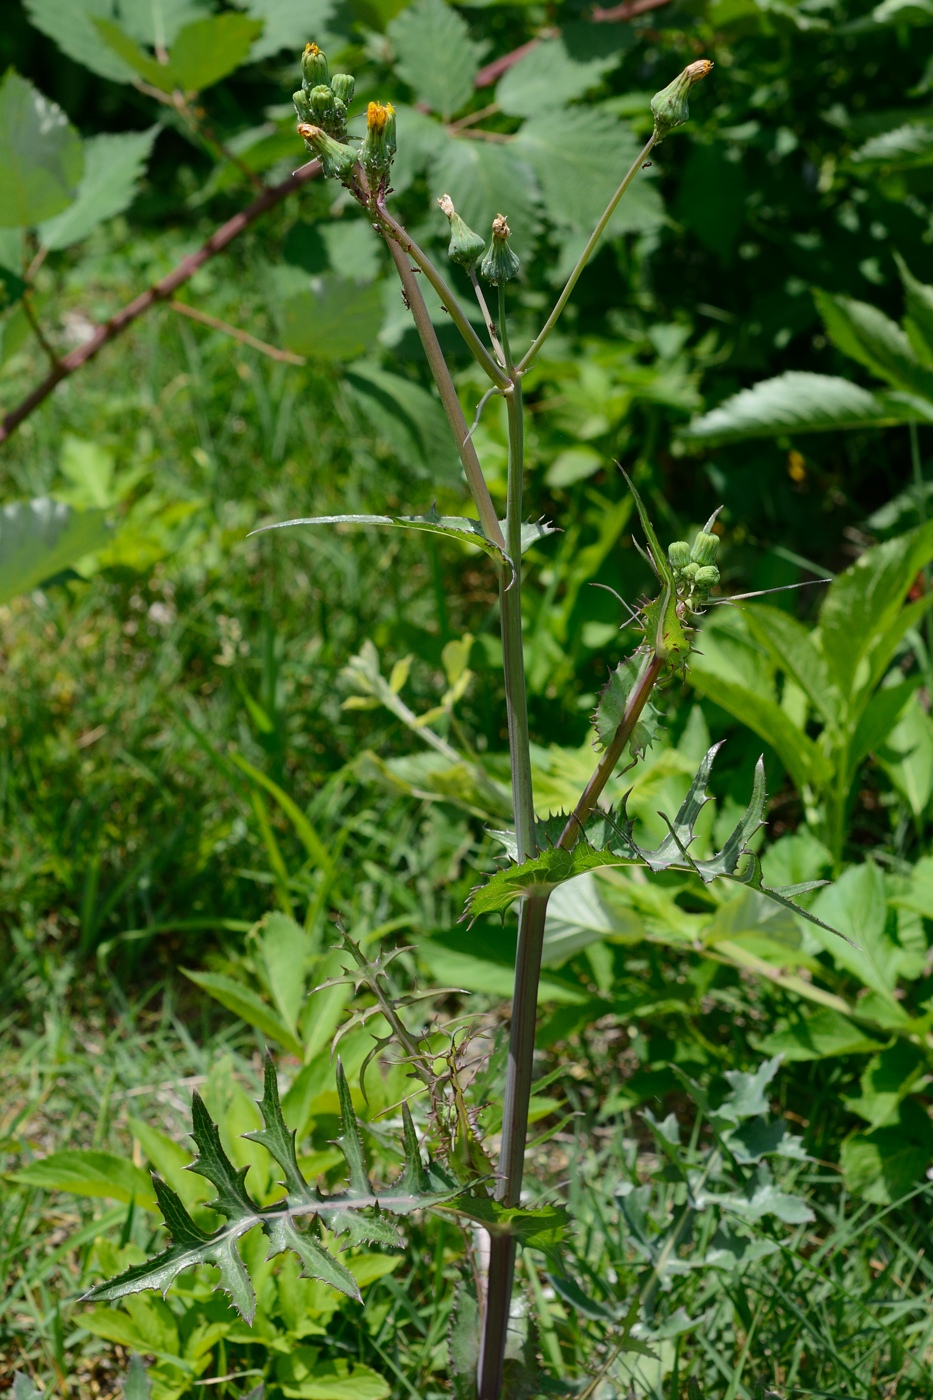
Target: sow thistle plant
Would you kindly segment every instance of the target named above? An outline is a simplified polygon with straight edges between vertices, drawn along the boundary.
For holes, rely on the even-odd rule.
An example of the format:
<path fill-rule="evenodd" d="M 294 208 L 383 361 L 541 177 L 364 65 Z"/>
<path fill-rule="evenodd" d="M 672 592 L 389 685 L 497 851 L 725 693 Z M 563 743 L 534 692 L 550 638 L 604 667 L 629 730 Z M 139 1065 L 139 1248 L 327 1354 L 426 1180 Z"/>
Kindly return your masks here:
<path fill-rule="evenodd" d="M 427 1210 L 445 1212 L 489 1234 L 478 1298 L 467 1290 L 460 1303 L 450 1352 L 455 1394 L 484 1400 L 541 1393 L 532 1331 L 518 1357 L 509 1341 L 509 1325 L 517 1245 L 543 1250 L 554 1263 L 569 1220 L 562 1206 L 523 1207 L 521 1196 L 532 1077 L 538 987 L 549 895 L 561 884 L 587 871 L 616 865 L 691 872 L 705 881 L 734 880 L 810 919 L 794 899 L 822 882 L 768 889 L 750 842 L 764 820 L 766 798 L 763 763 L 758 761 L 748 809 L 720 851 L 703 860 L 690 853 L 718 745 L 707 753 L 663 841 L 653 850 L 639 845 L 625 805 L 599 807 L 605 787 L 623 759 L 634 765 L 652 741 L 658 718 L 653 703 L 658 687 L 684 671 L 690 657 L 694 620 L 719 582 L 715 513 L 692 542 L 675 540 L 665 551 L 631 482 L 656 595 L 631 611 L 643 634 L 639 648 L 612 671 L 593 715 L 599 760 L 574 809 L 537 820 L 534 801 L 522 639 L 522 555 L 556 527 L 524 518 L 524 376 L 548 338 L 619 202 L 656 145 L 687 120 L 688 93 L 713 67 L 706 59 L 691 64 L 651 101 L 655 129 L 611 199 L 540 332 L 520 355 L 511 342 L 505 290 L 521 269 L 505 212 L 491 210 L 488 239 L 467 226 L 456 210 L 455 191 L 442 193 L 437 202 L 450 227 L 449 257 L 469 278 L 487 332 L 481 339 L 443 274 L 388 209 L 397 134 L 393 106 L 370 101 L 361 143 L 347 136 L 355 79 L 331 72 L 324 52 L 310 43 L 301 58 L 302 84 L 294 96 L 298 133 L 326 178 L 339 182 L 362 207 L 388 248 L 453 434 L 476 515 L 362 515 L 311 517 L 283 522 L 286 527 L 347 523 L 429 531 L 476 545 L 493 559 L 498 575 L 511 778 L 512 829 L 494 833 L 505 849 L 505 864 L 473 889 L 463 918 L 499 913 L 519 901 L 517 948 L 499 1158 L 490 1160 L 464 1096 L 462 1044 L 454 1033 L 443 1052 L 436 1032 L 411 1031 L 405 1016 L 422 995 L 395 996 L 387 970 L 390 954 L 372 961 L 344 934 L 348 978 L 374 998 L 355 1025 L 380 1015 L 390 1034 L 377 1038 L 374 1055 L 393 1043 L 428 1095 L 435 1159 L 424 1161 L 408 1103 L 402 1105 L 402 1167 L 396 1181 L 373 1182 L 343 1068 L 336 1069 L 347 1177 L 345 1190 L 325 1196 L 305 1180 L 281 1109 L 274 1066 L 266 1062 L 261 1131 L 248 1135 L 268 1151 L 281 1169 L 286 1196 L 270 1205 L 259 1206 L 221 1146 L 219 1131 L 195 1094 L 192 1135 L 199 1154 L 191 1168 L 217 1187 L 212 1207 L 225 1221 L 210 1234 L 194 1221 L 176 1194 L 157 1178 L 155 1192 L 173 1243 L 163 1253 L 93 1290 L 89 1298 L 113 1300 L 150 1287 L 165 1290 L 182 1269 L 209 1263 L 220 1269 L 220 1285 L 245 1319 L 253 1317 L 254 1292 L 236 1240 L 258 1224 L 267 1237 L 270 1256 L 292 1250 L 306 1274 L 357 1298 L 355 1279 L 333 1251 L 331 1239 L 399 1246 L 392 1218 Z M 492 396 L 504 399 L 508 421 L 509 455 L 505 517 L 499 516 L 420 286 L 423 277 L 432 287 L 489 382 L 473 425 Z M 366 674 L 374 703 L 402 704 L 373 665 Z M 326 1232 L 321 1239 L 307 1227 L 315 1218 Z"/>

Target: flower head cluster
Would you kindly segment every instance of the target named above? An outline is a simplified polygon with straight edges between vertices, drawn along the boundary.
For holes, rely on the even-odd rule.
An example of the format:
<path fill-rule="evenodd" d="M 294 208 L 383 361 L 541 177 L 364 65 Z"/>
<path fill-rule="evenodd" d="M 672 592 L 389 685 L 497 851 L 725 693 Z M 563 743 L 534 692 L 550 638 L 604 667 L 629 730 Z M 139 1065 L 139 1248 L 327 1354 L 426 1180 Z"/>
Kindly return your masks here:
<path fill-rule="evenodd" d="M 718 553 L 719 539 L 712 531 L 715 515 L 696 536 L 692 546 L 685 541 L 675 541 L 668 547 L 668 559 L 673 573 L 678 595 L 684 598 L 690 607 L 702 606 L 707 600 L 710 590 L 720 582 L 720 573 L 714 562 Z"/>

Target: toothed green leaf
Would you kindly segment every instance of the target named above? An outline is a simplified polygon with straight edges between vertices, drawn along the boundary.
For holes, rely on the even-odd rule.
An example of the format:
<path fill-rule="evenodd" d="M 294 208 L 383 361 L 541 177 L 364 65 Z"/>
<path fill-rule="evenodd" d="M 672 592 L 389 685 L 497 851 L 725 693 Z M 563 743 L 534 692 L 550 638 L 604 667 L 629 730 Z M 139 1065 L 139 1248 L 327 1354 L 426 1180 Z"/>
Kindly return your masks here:
<path fill-rule="evenodd" d="M 336 1074 L 338 1095 L 340 1105 L 342 1134 L 337 1142 L 348 1164 L 350 1190 L 352 1194 L 372 1195 L 373 1191 L 366 1164 L 364 1146 L 354 1110 L 350 1090 L 341 1061 L 338 1057 Z"/>
<path fill-rule="evenodd" d="M 624 717 L 629 698 L 638 681 L 642 666 L 636 658 L 628 658 L 620 663 L 611 673 L 608 681 L 600 693 L 598 705 L 593 718 L 598 737 L 597 748 L 606 748 L 612 741 Z M 649 701 L 645 706 L 628 742 L 628 751 L 633 759 L 642 757 L 653 742 L 660 722 L 658 713 Z"/>
<path fill-rule="evenodd" d="M 271 1056 L 267 1053 L 264 1070 L 264 1094 L 259 1106 L 265 1128 L 243 1135 L 247 1139 L 263 1145 L 285 1172 L 285 1184 L 289 1192 L 299 1197 L 309 1197 L 309 1186 L 299 1168 L 295 1144 L 296 1131 L 288 1129 L 282 1113 L 274 1064 Z"/>
<path fill-rule="evenodd" d="M 571 1223 L 569 1212 L 563 1206 L 547 1205 L 536 1207 L 508 1207 L 489 1197 L 469 1197 L 459 1200 L 450 1208 L 458 1215 L 481 1224 L 490 1234 L 507 1235 L 524 1247 L 537 1249 L 545 1254 L 553 1266 L 560 1267 L 559 1248 Z"/>
<path fill-rule="evenodd" d="M 766 800 L 764 767 L 761 759 L 756 767 L 752 795 L 748 808 L 720 852 L 707 860 L 694 859 L 688 850 L 695 837 L 694 826 L 707 799 L 706 789 L 711 768 L 721 743 L 709 749 L 673 822 L 665 816 L 670 832 L 655 850 L 640 847 L 634 839 L 634 826 L 627 815 L 624 800 L 620 811 L 597 812 L 590 818 L 585 832 L 569 851 L 550 845 L 522 864 L 512 862 L 470 893 L 464 917 L 472 921 L 483 915 L 504 912 L 514 900 L 532 893 L 544 893 L 579 875 L 600 868 L 643 865 L 656 872 L 669 869 L 697 873 L 706 884 L 719 877 L 739 882 L 839 937 L 845 937 L 793 901 L 796 897 L 827 883 L 819 880 L 775 889 L 764 885 L 760 863 L 747 843 L 762 824 Z M 567 817 L 549 817 L 549 829 L 562 832 Z M 493 833 L 508 846 L 509 833 Z"/>
<path fill-rule="evenodd" d="M 264 1229 L 270 1244 L 267 1259 L 290 1250 L 300 1258 L 302 1276 L 318 1279 L 357 1301 L 361 1301 L 361 1295 L 355 1279 L 343 1265 L 323 1248 L 313 1235 L 299 1229 L 295 1222 L 285 1213 L 279 1216 L 268 1218 L 264 1221 Z"/>
<path fill-rule="evenodd" d="M 235 1168 L 222 1147 L 218 1127 L 212 1120 L 199 1094 L 194 1090 L 192 1097 L 192 1135 L 199 1152 L 198 1159 L 185 1169 L 203 1176 L 212 1182 L 218 1190 L 218 1196 L 209 1203 L 210 1207 L 232 1220 L 255 1211 L 256 1207 L 245 1188 L 244 1181 L 249 1167 Z"/>
<path fill-rule="evenodd" d="M 402 1104 L 403 1132 L 403 1144 L 405 1156 L 405 1167 L 398 1184 L 400 1190 L 409 1192 L 413 1195 L 423 1193 L 427 1188 L 427 1180 L 420 1154 L 417 1136 L 407 1101 Z"/>

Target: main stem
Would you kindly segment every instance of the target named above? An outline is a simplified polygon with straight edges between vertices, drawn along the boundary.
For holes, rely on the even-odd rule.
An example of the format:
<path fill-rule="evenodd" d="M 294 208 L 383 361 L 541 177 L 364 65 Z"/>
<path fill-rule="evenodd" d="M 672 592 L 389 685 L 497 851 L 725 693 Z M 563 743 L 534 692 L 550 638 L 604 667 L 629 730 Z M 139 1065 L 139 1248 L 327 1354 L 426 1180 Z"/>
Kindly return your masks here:
<path fill-rule="evenodd" d="M 505 1206 L 517 1206 L 520 1202 L 532 1081 L 537 1001 L 549 892 L 527 897 L 521 904 L 499 1168 L 497 1197 Z M 498 1400 L 501 1391 L 515 1263 L 515 1244 L 511 1236 L 493 1234 L 490 1239 L 488 1281 L 478 1381 L 478 1400 Z M 564 849 L 571 849 L 582 834 L 586 822 L 619 761 L 665 665 L 666 658 L 654 652 L 646 658 L 620 724 L 567 823 L 558 844 Z"/>

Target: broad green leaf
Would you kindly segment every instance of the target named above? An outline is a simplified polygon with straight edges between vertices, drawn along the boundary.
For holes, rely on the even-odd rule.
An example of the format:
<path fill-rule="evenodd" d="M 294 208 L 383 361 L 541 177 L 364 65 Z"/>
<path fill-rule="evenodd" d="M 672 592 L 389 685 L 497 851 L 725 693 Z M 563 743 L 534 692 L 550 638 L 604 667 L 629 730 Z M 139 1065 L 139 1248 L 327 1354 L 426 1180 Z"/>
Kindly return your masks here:
<path fill-rule="evenodd" d="M 563 1206 L 549 1205 L 530 1207 L 508 1207 L 488 1196 L 462 1198 L 448 1208 L 453 1213 L 481 1224 L 491 1234 L 509 1236 L 525 1248 L 534 1248 L 544 1253 L 553 1267 L 560 1268 L 560 1248 L 571 1222 L 570 1213 Z"/>
<path fill-rule="evenodd" d="M 253 43 L 262 31 L 262 21 L 227 12 L 187 24 L 178 34 L 170 50 L 170 67 L 174 83 L 185 92 L 199 92 L 211 87 L 239 67 L 246 59 Z"/>
<path fill-rule="evenodd" d="M 888 394 L 870 392 L 846 379 L 800 371 L 788 371 L 776 378 L 763 381 L 731 397 L 717 408 L 690 423 L 680 434 L 686 442 L 709 444 L 725 443 L 752 438 L 857 428 L 876 428 L 914 421 L 933 421 L 933 407 L 928 412 L 914 401 Z"/>
<path fill-rule="evenodd" d="M 180 30 L 186 25 L 208 14 L 212 7 L 212 0 L 119 0 L 112 8 L 129 35 L 153 47 L 170 48 Z M 82 5 L 87 5 L 87 0 L 79 0 Z"/>
<path fill-rule="evenodd" d="M 933 720 L 914 695 L 875 756 L 916 818 L 921 816 L 933 795 Z"/>
<path fill-rule="evenodd" d="M 823 651 L 830 669 L 830 678 L 842 695 L 849 695 L 859 681 L 864 684 L 870 676 L 859 672 L 860 663 L 897 620 L 908 592 L 918 573 L 933 556 L 933 521 L 911 532 L 868 549 L 831 584 L 820 610 L 820 629 Z"/>
<path fill-rule="evenodd" d="M 319 1359 L 321 1352 L 317 1347 L 298 1346 L 276 1362 L 276 1378 L 284 1396 L 301 1400 L 386 1400 L 392 1391 L 388 1382 L 367 1366 L 342 1359 Z"/>
<path fill-rule="evenodd" d="M 322 48 L 327 49 L 330 39 L 330 25 L 337 10 L 337 0 L 237 0 L 238 7 L 244 9 L 251 18 L 261 21 L 263 25 L 261 36 L 253 44 L 250 55 L 253 62 L 268 57 L 287 49 L 297 55 L 311 38 Z"/>
<path fill-rule="evenodd" d="M 804 1061 L 839 1056 L 874 1052 L 880 1048 L 880 1041 L 837 1011 L 827 1007 L 819 1010 L 809 1017 L 792 1023 L 784 1029 L 770 1034 L 761 1044 L 761 1049 L 767 1053 L 780 1054 L 785 1061 Z"/>
<path fill-rule="evenodd" d="M 829 723 L 837 721 L 840 697 L 831 684 L 826 662 L 817 645 L 813 633 L 789 613 L 774 607 L 757 604 L 744 606 L 742 612 L 752 635 L 770 653 L 775 665 L 789 675 L 805 693 L 815 710 Z"/>
<path fill-rule="evenodd" d="M 312 279 L 292 268 L 281 268 L 274 280 L 279 299 L 275 310 L 281 329 L 282 340 L 288 349 L 316 360 L 329 361 L 350 360 L 374 348 L 382 322 L 382 290 L 379 283 L 361 286 L 353 282 L 342 281 L 331 275 Z"/>
<path fill-rule="evenodd" d="M 387 32 L 396 53 L 395 73 L 412 89 L 415 99 L 447 119 L 453 116 L 471 99 L 475 80 L 484 48 L 470 38 L 468 27 L 458 12 L 442 0 L 416 0 L 387 26 Z"/>
<path fill-rule="evenodd" d="M 695 689 L 737 718 L 772 747 L 799 790 L 807 785 L 822 786 L 830 776 L 827 760 L 807 734 L 798 728 L 778 704 L 733 681 L 722 678 L 705 664 L 705 658 L 694 656 L 688 676 Z"/>
<path fill-rule="evenodd" d="M 895 685 L 883 687 L 874 693 L 860 717 L 848 749 L 849 775 L 853 778 L 860 763 L 867 755 L 875 753 L 887 740 L 917 690 L 919 677 Z"/>
<path fill-rule="evenodd" d="M 297 1056 L 303 1057 L 303 1047 L 297 1036 L 283 1021 L 277 1012 L 256 993 L 244 985 L 222 974 L 198 972 L 182 969 L 183 974 L 207 992 L 235 1015 Z"/>
<path fill-rule="evenodd" d="M 413 184 L 417 176 L 425 172 L 433 160 L 443 153 L 451 140 L 443 123 L 435 117 L 423 112 L 408 104 L 398 103 L 396 107 L 398 138 L 398 149 L 392 169 L 392 183 L 396 193 L 402 193 Z M 435 226 L 437 230 L 446 230 L 446 221 L 438 211 Z"/>
<path fill-rule="evenodd" d="M 815 935 L 838 964 L 874 992 L 890 997 L 897 983 L 904 959 L 904 951 L 895 940 L 890 929 L 884 875 L 872 861 L 867 860 L 860 865 L 851 867 L 833 884 L 823 889 L 813 904 L 813 912 L 843 933 L 851 942 L 827 938 L 818 931 Z"/>
<path fill-rule="evenodd" d="M 384 438 L 405 466 L 436 483 L 446 480 L 452 484 L 461 478 L 461 468 L 446 415 L 437 398 L 414 380 L 391 372 L 372 362 L 357 361 L 345 371 L 344 380 L 353 400 L 380 437 Z"/>
<path fill-rule="evenodd" d="M 118 83 L 132 83 L 135 70 L 102 41 L 94 23 L 95 17 L 113 20 L 116 16 L 115 0 L 47 0 L 22 0 L 29 19 L 39 31 L 54 41 L 59 49 L 75 61 L 99 76 Z"/>
<path fill-rule="evenodd" d="M 124 1400 L 149 1400 L 151 1389 L 145 1368 L 139 1355 L 135 1353 L 131 1358 L 124 1386 Z"/>
<path fill-rule="evenodd" d="M 853 163 L 860 166 L 922 167 L 933 163 L 933 126 L 919 123 L 905 123 L 891 130 L 872 137 L 854 152 L 850 158 Z"/>
<path fill-rule="evenodd" d="M 99 510 L 76 511 L 61 503 L 44 497 L 30 502 L 13 503 L 0 509 L 0 604 L 20 594 L 29 592 L 76 563 L 86 555 L 102 548 L 109 541 L 109 531 L 104 512 Z"/>
<path fill-rule="evenodd" d="M 43 1400 L 43 1393 L 38 1390 L 26 1374 L 18 1371 L 13 1374 L 12 1382 L 13 1386 L 12 1392 L 13 1400 Z"/>
<path fill-rule="evenodd" d="M 921 283 L 915 278 L 899 255 L 895 255 L 906 296 L 906 312 L 905 329 L 915 354 L 926 366 L 933 366 L 933 286 Z M 933 139 L 931 139 L 931 152 L 933 152 Z"/>
<path fill-rule="evenodd" d="M 694 1201 L 697 1209 L 701 1210 L 708 1206 L 716 1206 L 750 1223 L 772 1216 L 788 1224 L 803 1224 L 815 1219 L 814 1213 L 803 1199 L 782 1190 L 774 1184 L 767 1164 L 761 1162 L 754 1176 L 741 1191 L 718 1193 L 710 1191 L 700 1180 L 700 1173 L 695 1171 L 688 1173 L 695 1188 Z"/>
<path fill-rule="evenodd" d="M 540 195 L 532 167 L 514 141 L 506 144 L 458 138 L 448 140 L 429 167 L 429 183 L 433 194 L 449 193 L 457 209 L 467 224 L 488 240 L 492 220 L 500 212 L 507 217 L 512 236 L 512 245 L 520 259 L 529 260 L 534 241 L 540 227 Z"/>
<path fill-rule="evenodd" d="M 44 96 L 29 82 L 11 69 L 0 84 L 0 227 L 33 226 L 60 212 L 75 198 L 84 168 L 84 156 L 80 137 L 60 108 Z"/>
<path fill-rule="evenodd" d="M 269 992 L 282 1019 L 292 1032 L 296 1034 L 298 1016 L 307 995 L 306 974 L 309 949 L 309 934 L 293 918 L 276 910 L 265 916 L 257 930 L 257 950 L 262 966 Z"/>
<path fill-rule="evenodd" d="M 925 1110 L 916 1102 L 908 1099 L 902 1103 L 898 1125 L 885 1126 L 868 1133 L 856 1133 L 842 1144 L 840 1161 L 848 1189 L 874 1204 L 888 1204 L 906 1194 L 921 1181 L 933 1155 L 933 1127 Z"/>
<path fill-rule="evenodd" d="M 93 24 L 98 36 L 98 42 L 108 49 L 135 75 L 159 90 L 167 93 L 172 91 L 175 85 L 169 65 L 161 63 L 139 44 L 134 37 L 108 17 L 93 17 Z"/>
<path fill-rule="evenodd" d="M 927 1076 L 928 1063 L 922 1049 L 904 1038 L 898 1038 L 894 1044 L 873 1057 L 860 1076 L 860 1095 L 846 1098 L 846 1105 L 850 1110 L 866 1120 L 872 1129 L 883 1126 L 895 1117 L 904 1098 L 921 1087 Z"/>
<path fill-rule="evenodd" d="M 63 1191 L 86 1197 L 103 1197 L 128 1203 L 135 1200 L 136 1204 L 147 1210 L 155 1209 L 156 1201 L 150 1177 L 130 1161 L 107 1152 L 92 1150 L 64 1150 L 32 1163 L 11 1174 L 11 1178 L 23 1184 L 48 1190 Z"/>
<path fill-rule="evenodd" d="M 563 39 L 559 37 L 542 41 L 507 71 L 496 86 L 496 100 L 502 110 L 509 115 L 531 117 L 539 112 L 558 107 L 584 95 L 600 83 L 604 75 L 619 62 L 621 55 L 616 53 L 580 62 L 571 56 Z"/>
<path fill-rule="evenodd" d="M 42 223 L 38 231 L 42 246 L 55 250 L 68 247 L 82 240 L 101 223 L 125 211 L 135 198 L 153 145 L 160 128 L 155 126 L 145 131 L 98 135 L 84 142 L 85 165 L 75 202 L 62 213 Z"/>
<path fill-rule="evenodd" d="M 629 129 L 607 114 L 587 107 L 566 111 L 550 108 L 526 121 L 512 141 L 511 149 L 533 169 L 541 188 L 548 218 L 560 227 L 589 235 L 637 154 L 642 144 Z M 659 226 L 665 217 L 659 192 L 645 175 L 640 175 L 621 200 L 609 223 L 609 236 L 635 231 L 642 233 Z"/>
<path fill-rule="evenodd" d="M 905 331 L 871 304 L 817 290 L 813 295 L 829 336 L 838 349 L 898 389 L 920 396 L 933 404 L 933 370 L 917 361 Z"/>

